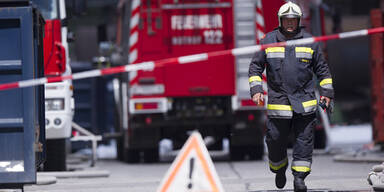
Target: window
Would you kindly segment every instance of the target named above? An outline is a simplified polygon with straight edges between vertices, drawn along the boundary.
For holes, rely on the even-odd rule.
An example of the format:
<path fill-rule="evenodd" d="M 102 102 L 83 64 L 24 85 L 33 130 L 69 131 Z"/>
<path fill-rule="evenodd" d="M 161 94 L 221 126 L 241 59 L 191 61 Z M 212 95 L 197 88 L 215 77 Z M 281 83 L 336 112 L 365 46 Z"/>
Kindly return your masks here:
<path fill-rule="evenodd" d="M 59 11 L 57 0 L 33 0 L 33 3 L 36 5 L 43 16 L 45 20 L 59 19 L 57 18 L 59 18 L 58 9 Z"/>

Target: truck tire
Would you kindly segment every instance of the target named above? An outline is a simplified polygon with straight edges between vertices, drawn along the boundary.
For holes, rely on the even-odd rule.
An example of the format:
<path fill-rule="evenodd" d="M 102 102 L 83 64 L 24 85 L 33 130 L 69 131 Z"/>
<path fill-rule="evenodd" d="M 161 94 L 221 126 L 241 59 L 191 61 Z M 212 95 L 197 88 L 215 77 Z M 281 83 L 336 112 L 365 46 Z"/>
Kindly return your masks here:
<path fill-rule="evenodd" d="M 47 140 L 46 141 L 46 160 L 44 163 L 44 171 L 66 171 L 66 139 L 49 139 Z"/>
<path fill-rule="evenodd" d="M 155 149 L 145 149 L 143 152 L 143 161 L 146 163 L 151 163 L 158 162 L 159 160 L 159 153 L 157 148 L 153 148 Z"/>
<path fill-rule="evenodd" d="M 326 146 L 326 134 L 324 129 L 315 129 L 314 138 L 315 139 L 314 142 L 314 148 L 317 149 L 324 149 Z"/>
<path fill-rule="evenodd" d="M 264 146 L 262 145 L 257 145 L 255 146 L 231 146 L 230 149 L 230 157 L 232 161 L 253 160 L 261 160 L 263 159 L 264 151 Z"/>
<path fill-rule="evenodd" d="M 124 158 L 125 162 L 130 163 L 138 163 L 140 160 L 140 151 L 136 149 L 126 149 L 125 151 Z"/>
<path fill-rule="evenodd" d="M 264 155 L 264 145 L 256 145 L 258 146 L 253 146 L 249 148 L 248 152 L 249 160 L 262 160 Z"/>
<path fill-rule="evenodd" d="M 221 138 L 217 138 L 219 139 L 216 139 L 214 143 L 208 146 L 207 145 L 208 150 L 214 150 L 219 151 L 223 150 L 223 139 Z"/>
<path fill-rule="evenodd" d="M 117 138 L 116 141 L 117 158 L 120 161 L 124 161 L 124 140 L 121 138 Z"/>
<path fill-rule="evenodd" d="M 241 161 L 245 159 L 244 156 L 245 158 L 245 149 L 244 151 L 243 147 L 235 146 L 231 146 L 230 149 L 230 157 L 231 161 Z"/>

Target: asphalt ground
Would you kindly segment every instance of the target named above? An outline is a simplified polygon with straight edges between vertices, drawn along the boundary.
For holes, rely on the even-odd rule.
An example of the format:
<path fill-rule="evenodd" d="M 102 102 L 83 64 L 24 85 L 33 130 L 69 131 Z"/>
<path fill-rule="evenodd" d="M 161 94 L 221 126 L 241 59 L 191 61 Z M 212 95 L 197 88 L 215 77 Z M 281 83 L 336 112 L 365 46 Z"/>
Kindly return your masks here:
<path fill-rule="evenodd" d="M 104 173 L 109 173 L 108 177 L 82 177 L 74 176 L 72 177 L 58 178 L 56 184 L 44 185 L 28 185 L 24 187 L 25 191 L 60 192 L 68 191 L 73 192 L 131 192 L 148 192 L 156 190 L 169 167 L 172 162 L 172 158 L 158 163 L 146 164 L 142 163 L 136 164 L 128 164 L 111 159 L 107 159 L 99 160 L 95 167 L 90 167 L 88 162 L 76 165 L 75 172 L 83 172 L 80 175 L 97 171 Z M 318 152 L 314 155 L 311 174 L 307 177 L 306 181 L 309 191 L 373 191 L 371 186 L 367 183 L 367 178 L 372 166 L 377 164 L 376 162 L 346 161 L 335 160 L 335 155 L 321 152 Z M 233 162 L 229 161 L 223 156 L 213 157 L 215 167 L 225 191 L 232 192 L 259 192 L 266 191 L 270 192 L 275 191 L 293 191 L 293 177 L 289 171 L 287 171 L 287 183 L 284 189 L 279 190 L 275 187 L 274 180 L 274 175 L 269 171 L 267 159 L 256 161 L 241 161 Z"/>

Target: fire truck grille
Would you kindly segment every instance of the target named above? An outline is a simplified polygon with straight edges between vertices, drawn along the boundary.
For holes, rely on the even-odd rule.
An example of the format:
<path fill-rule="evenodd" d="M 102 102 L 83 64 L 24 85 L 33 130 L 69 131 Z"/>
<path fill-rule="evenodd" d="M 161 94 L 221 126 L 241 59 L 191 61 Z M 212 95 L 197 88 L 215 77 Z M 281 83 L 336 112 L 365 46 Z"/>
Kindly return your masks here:
<path fill-rule="evenodd" d="M 179 119 L 197 119 L 216 118 L 225 117 L 231 113 L 231 103 L 230 97 L 194 97 L 192 98 L 174 98 L 172 104 L 172 110 L 168 113 L 168 117 Z"/>

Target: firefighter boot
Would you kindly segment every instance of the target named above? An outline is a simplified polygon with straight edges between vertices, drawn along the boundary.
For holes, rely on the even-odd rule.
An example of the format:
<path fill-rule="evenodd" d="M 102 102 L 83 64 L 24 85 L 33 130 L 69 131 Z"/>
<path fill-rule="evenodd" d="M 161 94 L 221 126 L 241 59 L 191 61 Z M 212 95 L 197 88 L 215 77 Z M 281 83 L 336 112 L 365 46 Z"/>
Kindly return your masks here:
<path fill-rule="evenodd" d="M 306 186 L 303 178 L 296 176 L 294 176 L 294 191 L 297 192 L 307 192 L 307 186 Z"/>
<path fill-rule="evenodd" d="M 285 170 L 287 169 L 283 169 L 283 170 L 278 171 L 275 176 L 275 183 L 276 187 L 280 189 L 284 188 L 284 187 L 286 183 L 286 179 Z"/>

